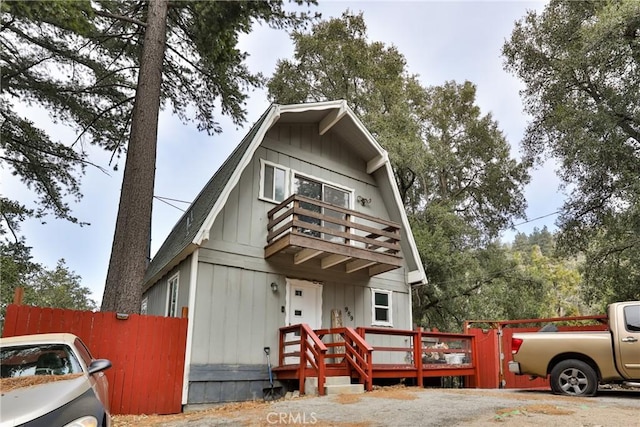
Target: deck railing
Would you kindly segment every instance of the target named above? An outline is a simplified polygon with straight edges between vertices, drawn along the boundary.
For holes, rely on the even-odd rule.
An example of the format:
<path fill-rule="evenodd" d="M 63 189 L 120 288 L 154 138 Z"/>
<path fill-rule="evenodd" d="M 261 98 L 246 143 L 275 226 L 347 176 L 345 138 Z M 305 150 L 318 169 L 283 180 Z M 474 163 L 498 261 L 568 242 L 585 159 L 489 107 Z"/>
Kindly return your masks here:
<path fill-rule="evenodd" d="M 329 348 L 335 350 L 326 356 L 327 359 L 339 360 L 338 364 L 346 364 L 349 371 L 355 371 L 360 383 L 364 384 L 366 390 L 371 391 L 373 386 L 372 357 L 373 348 L 352 328 L 348 327 L 339 327 L 341 328 L 323 329 L 313 331 L 322 339 L 326 336 L 339 337 L 332 342 L 324 344 Z"/>
<path fill-rule="evenodd" d="M 292 254 L 295 265 L 314 261 L 323 269 L 331 268 L 348 274 L 367 269 L 371 277 L 401 267 L 402 263 L 400 225 L 395 222 L 375 217 L 353 210 L 299 195 L 293 195 L 268 212 L 267 241 L 265 248 L 265 259 L 280 253 Z"/>
<path fill-rule="evenodd" d="M 402 371 L 411 372 L 408 376 L 415 377 L 418 385 L 422 386 L 424 377 L 469 376 L 475 376 L 477 367 L 476 358 L 476 346 L 475 337 L 471 335 L 423 331 L 420 327 L 415 330 L 407 330 L 371 327 L 359 327 L 356 332 L 368 343 L 373 346 L 373 353 L 381 359 L 387 358 L 386 363 L 379 360 L 373 361 L 374 378 L 397 378 Z M 371 335 L 384 337 L 377 340 Z"/>
<path fill-rule="evenodd" d="M 305 380 L 307 376 L 307 366 L 309 366 L 317 376 L 318 380 L 318 391 L 320 395 L 324 395 L 325 369 L 325 355 L 327 351 L 327 347 L 307 324 L 298 324 L 280 328 L 279 347 L 279 366 L 283 366 L 287 364 L 287 358 L 294 358 L 298 360 L 295 363 L 299 365 L 298 377 L 300 388 L 300 393 L 304 395 Z"/>
<path fill-rule="evenodd" d="M 320 237 L 326 240 L 352 245 L 365 247 L 370 250 L 395 254 L 399 253 L 400 227 L 397 223 L 368 215 L 363 213 L 318 200 L 298 195 L 293 195 L 268 212 L 269 223 L 267 240 L 269 244 L 286 232 L 295 231 L 311 236 Z"/>
<path fill-rule="evenodd" d="M 280 328 L 279 372 L 283 375 L 285 370 L 295 374 L 286 378 L 299 380 L 300 393 L 304 393 L 305 379 L 311 376 L 318 376 L 318 394 L 325 395 L 324 385 L 327 374 L 348 375 L 359 380 L 369 392 L 372 388 L 374 378 L 416 378 L 417 386 L 422 386 L 424 377 L 477 377 L 476 338 L 472 335 L 445 333 L 424 331 L 420 329 L 409 330 L 369 327 L 352 328 L 347 327 L 313 330 L 306 324 L 298 324 Z"/>

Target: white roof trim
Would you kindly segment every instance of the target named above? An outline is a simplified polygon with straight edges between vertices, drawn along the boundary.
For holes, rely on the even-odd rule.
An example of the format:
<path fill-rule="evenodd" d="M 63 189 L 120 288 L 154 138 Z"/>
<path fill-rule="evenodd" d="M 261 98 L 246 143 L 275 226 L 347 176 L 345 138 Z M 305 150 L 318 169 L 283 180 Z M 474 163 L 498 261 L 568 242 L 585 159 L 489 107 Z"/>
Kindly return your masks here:
<path fill-rule="evenodd" d="M 426 283 L 426 280 L 424 276 L 424 272 L 419 270 L 412 270 L 414 271 L 409 271 L 407 275 L 407 280 L 410 285 L 417 284 L 421 284 Z"/>
<path fill-rule="evenodd" d="M 388 154 L 385 152 L 381 155 L 368 161 L 367 164 L 367 174 L 371 174 L 377 170 L 382 167 L 388 162 L 389 162 Z"/>
<path fill-rule="evenodd" d="M 408 274 L 409 284 L 427 283 L 426 276 L 412 232 L 400 196 L 395 180 L 388 154 L 379 144 L 343 100 L 335 101 L 320 102 L 311 104 L 279 105 L 272 105 L 264 121 L 251 142 L 234 172 L 224 188 L 192 242 L 199 246 L 204 241 L 209 239 L 209 232 L 216 218 L 226 203 L 229 195 L 238 182 L 243 172 L 251 161 L 256 150 L 263 140 L 267 131 L 277 122 L 282 114 L 317 110 L 338 109 L 338 113 L 331 127 L 347 114 L 379 154 L 379 156 L 367 162 L 367 172 L 371 173 L 384 166 L 387 178 L 392 189 L 394 201 L 399 211 L 402 226 L 407 232 L 407 237 L 412 256 L 418 268 Z"/>
<path fill-rule="evenodd" d="M 385 164 L 386 170 L 386 175 L 390 182 L 395 203 L 399 208 L 402 227 L 408 231 L 406 235 L 417 269 L 408 273 L 408 280 L 409 284 L 415 284 L 419 283 L 426 284 L 427 282 L 426 276 L 415 241 L 404 207 L 402 203 L 397 185 L 394 176 L 391 164 L 387 156 L 387 160 Z"/>
<path fill-rule="evenodd" d="M 338 122 L 339 122 L 346 113 L 345 105 L 341 105 L 340 109 L 335 109 L 330 111 L 325 118 L 323 118 L 319 124 L 319 134 L 323 135 L 327 132 Z"/>
<path fill-rule="evenodd" d="M 297 112 L 314 111 L 326 110 L 331 109 L 341 109 L 347 111 L 349 110 L 347 104 L 345 100 L 336 100 L 330 101 L 296 104 L 280 105 L 277 106 L 280 108 L 281 113 Z"/>
<path fill-rule="evenodd" d="M 226 203 L 229 195 L 238 182 L 244 170 L 250 162 L 256 149 L 263 140 L 266 133 L 270 128 L 280 118 L 280 107 L 277 105 L 271 105 L 270 111 L 245 152 L 241 160 L 215 203 L 192 242 L 197 245 L 201 245 L 203 241 L 209 240 L 209 233 L 218 214 L 219 214 Z"/>

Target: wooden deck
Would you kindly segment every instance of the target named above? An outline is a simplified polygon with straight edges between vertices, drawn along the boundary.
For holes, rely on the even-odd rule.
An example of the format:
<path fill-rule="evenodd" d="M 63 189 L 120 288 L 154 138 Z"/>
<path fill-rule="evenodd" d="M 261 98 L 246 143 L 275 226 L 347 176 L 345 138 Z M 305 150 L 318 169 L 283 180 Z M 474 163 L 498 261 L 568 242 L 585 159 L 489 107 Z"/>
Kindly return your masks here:
<path fill-rule="evenodd" d="M 363 384 L 368 392 L 372 390 L 374 379 L 415 379 L 417 386 L 422 386 L 425 377 L 439 377 L 462 376 L 470 378 L 472 384 L 479 373 L 476 358 L 476 341 L 473 335 L 443 333 L 382 328 L 340 328 L 313 330 L 304 324 L 280 328 L 280 337 L 278 366 L 274 370 L 277 379 L 298 381 L 300 393 L 305 394 L 304 385 L 306 377 L 317 377 L 319 394 L 324 394 L 324 384 L 327 376 L 349 376 Z M 376 342 L 380 345 L 373 345 L 369 342 Z"/>
<path fill-rule="evenodd" d="M 403 264 L 400 247 L 400 227 L 397 223 L 299 195 L 293 195 L 268 212 L 268 234 L 264 257 L 269 258 L 276 255 L 290 258 L 293 264 L 312 265 L 322 269 L 331 269 L 348 274 L 364 270 L 371 277 L 398 268 Z"/>

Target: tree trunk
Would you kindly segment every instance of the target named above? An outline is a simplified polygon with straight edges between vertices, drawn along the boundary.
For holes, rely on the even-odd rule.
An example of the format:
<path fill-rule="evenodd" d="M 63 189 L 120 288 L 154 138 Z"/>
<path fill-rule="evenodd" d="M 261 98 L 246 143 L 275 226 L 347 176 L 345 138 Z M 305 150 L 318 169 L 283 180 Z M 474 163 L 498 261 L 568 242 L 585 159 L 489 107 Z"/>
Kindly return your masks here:
<path fill-rule="evenodd" d="M 132 125 L 125 166 L 118 213 L 101 310 L 128 313 L 139 313 L 143 278 L 150 259 L 150 247 L 152 208 L 154 188 L 158 122 L 163 61 L 165 49 L 168 0 L 151 0 L 148 5 L 148 16 L 140 62 L 138 82 L 132 117 Z"/>

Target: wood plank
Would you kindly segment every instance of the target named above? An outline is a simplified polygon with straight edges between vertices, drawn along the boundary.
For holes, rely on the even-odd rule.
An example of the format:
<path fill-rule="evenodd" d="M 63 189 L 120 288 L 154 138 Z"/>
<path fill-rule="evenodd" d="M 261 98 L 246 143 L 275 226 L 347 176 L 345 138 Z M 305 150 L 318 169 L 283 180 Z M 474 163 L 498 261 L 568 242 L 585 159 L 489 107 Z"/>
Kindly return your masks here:
<path fill-rule="evenodd" d="M 359 270 L 363 269 L 375 264 L 375 261 L 373 261 L 362 259 L 358 259 L 360 260 L 353 261 L 346 264 L 345 269 L 346 273 L 352 273 Z"/>
<path fill-rule="evenodd" d="M 323 253 L 322 251 L 314 249 L 307 248 L 302 250 L 294 255 L 294 264 L 301 264 Z"/>
<path fill-rule="evenodd" d="M 337 109 L 330 110 L 330 112 L 320 121 L 319 126 L 319 134 L 323 135 L 327 132 L 343 117 L 346 112 L 347 111 L 341 108 Z"/>
<path fill-rule="evenodd" d="M 289 246 L 290 246 L 290 239 L 291 233 L 280 238 L 273 243 L 272 243 L 265 248 L 265 253 L 264 257 L 267 258 L 279 252 Z"/>
<path fill-rule="evenodd" d="M 293 226 L 293 221 L 291 220 L 286 223 L 282 226 L 275 230 L 270 231 L 267 236 L 267 242 L 270 243 L 275 238 L 289 231 Z"/>
<path fill-rule="evenodd" d="M 291 232 L 287 237 L 291 245 L 307 248 L 314 248 L 329 253 L 349 256 L 353 258 L 370 260 L 379 263 L 383 263 L 400 266 L 402 265 L 402 257 L 396 255 L 373 251 L 369 251 L 365 249 L 333 242 L 322 239 L 304 235 L 296 232 Z"/>
<path fill-rule="evenodd" d="M 326 269 L 342 263 L 348 261 L 346 260 L 352 259 L 351 257 L 343 255 L 342 255 L 333 254 L 326 257 L 321 260 L 321 267 L 322 269 Z"/>

